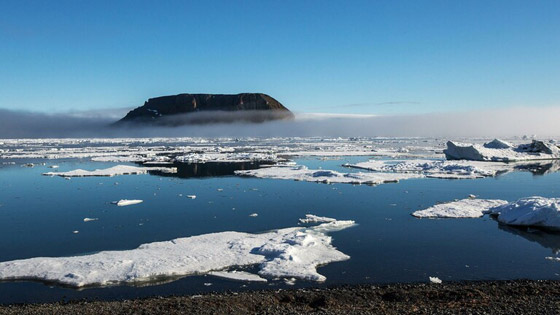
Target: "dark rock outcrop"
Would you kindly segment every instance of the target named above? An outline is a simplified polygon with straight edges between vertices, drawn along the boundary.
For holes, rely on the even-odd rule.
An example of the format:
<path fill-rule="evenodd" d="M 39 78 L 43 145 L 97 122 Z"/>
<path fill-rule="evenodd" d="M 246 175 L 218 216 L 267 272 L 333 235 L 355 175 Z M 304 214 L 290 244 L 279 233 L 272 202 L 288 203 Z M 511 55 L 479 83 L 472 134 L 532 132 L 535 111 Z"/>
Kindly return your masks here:
<path fill-rule="evenodd" d="M 240 121 L 261 122 L 269 120 L 294 118 L 293 114 L 285 107 L 275 99 L 265 94 L 259 93 L 243 93 L 234 95 L 220 94 L 182 94 L 152 98 L 139 107 L 131 111 L 116 124 L 131 123 L 151 123 L 161 125 L 176 125 Z"/>

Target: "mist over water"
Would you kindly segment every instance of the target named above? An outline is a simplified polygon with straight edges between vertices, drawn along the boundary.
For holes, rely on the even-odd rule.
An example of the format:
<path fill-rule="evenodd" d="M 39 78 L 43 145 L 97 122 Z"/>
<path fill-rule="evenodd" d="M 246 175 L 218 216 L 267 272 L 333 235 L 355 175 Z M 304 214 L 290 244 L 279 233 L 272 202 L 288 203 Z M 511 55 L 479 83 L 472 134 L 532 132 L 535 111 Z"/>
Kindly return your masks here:
<path fill-rule="evenodd" d="M 226 118 L 229 114 L 233 117 L 228 123 L 199 124 L 170 127 L 147 125 L 129 125 L 116 127 L 112 125 L 116 120 L 114 115 L 103 116 L 97 111 L 93 116 L 85 112 L 81 114 L 72 113 L 55 115 L 33 112 L 16 111 L 0 109 L 0 138 L 90 137 L 173 137 L 182 136 L 205 137 L 260 137 L 317 136 L 336 137 L 373 136 L 400 137 L 412 136 L 419 137 L 509 137 L 527 135 L 536 135 L 540 137 L 560 137 L 560 125 L 557 120 L 560 115 L 560 107 L 548 107 L 540 108 L 518 107 L 505 109 L 494 109 L 475 111 L 384 116 L 360 115 L 312 114 L 296 113 L 295 118 L 290 120 L 279 120 L 257 123 L 250 123 L 239 120 L 239 113 L 210 112 L 188 114 L 186 119 L 193 122 L 208 121 L 211 116 Z"/>

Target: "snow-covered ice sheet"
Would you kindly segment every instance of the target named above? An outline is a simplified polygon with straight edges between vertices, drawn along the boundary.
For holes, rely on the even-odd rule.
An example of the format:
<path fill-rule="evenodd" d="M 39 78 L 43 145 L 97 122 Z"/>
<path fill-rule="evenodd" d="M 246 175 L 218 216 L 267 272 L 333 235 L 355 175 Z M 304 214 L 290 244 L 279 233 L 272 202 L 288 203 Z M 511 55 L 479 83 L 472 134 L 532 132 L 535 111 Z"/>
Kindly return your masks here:
<path fill-rule="evenodd" d="M 43 175 L 48 176 L 75 177 L 102 176 L 107 176 L 111 177 L 113 176 L 124 175 L 145 174 L 151 171 L 157 171 L 167 173 L 176 173 L 178 168 L 166 167 L 140 167 L 125 165 L 118 165 L 105 169 L 97 169 L 93 171 L 90 171 L 79 169 L 66 172 L 51 172 L 43 173 Z"/>
<path fill-rule="evenodd" d="M 239 152 L 237 153 L 190 153 L 186 155 L 176 156 L 174 161 L 185 163 L 213 163 L 226 162 L 230 163 L 235 162 L 278 162 L 278 157 L 274 154 L 263 153 L 245 152 Z"/>
<path fill-rule="evenodd" d="M 412 215 L 419 218 L 476 218 L 482 216 L 495 207 L 507 204 L 508 202 L 503 200 L 479 199 L 468 198 L 461 200 L 439 204 L 433 206 L 426 209 L 413 212 Z"/>
<path fill-rule="evenodd" d="M 543 160 L 560 159 L 560 150 L 555 142 L 549 142 L 533 140 L 533 142 L 528 144 L 522 144 L 516 147 L 502 140 L 496 139 L 492 141 L 484 144 L 468 144 L 451 141 L 447 142 L 447 149 L 443 150 L 448 160 L 458 160 L 495 161 L 501 161 L 505 162 L 531 160 Z"/>
<path fill-rule="evenodd" d="M 543 228 L 554 230 L 560 230 L 560 198 L 548 198 L 536 196 L 524 198 L 492 209 L 492 213 L 497 215 L 497 220 L 502 223 L 515 226 L 527 226 Z"/>
<path fill-rule="evenodd" d="M 258 265 L 260 270 L 258 275 L 275 278 L 294 278 L 316 281 L 325 281 L 325 277 L 317 272 L 317 266 L 333 262 L 346 260 L 351 258 L 331 245 L 331 238 L 326 233 L 343 229 L 353 226 L 355 221 L 335 221 L 311 227 L 299 227 L 279 229 L 260 234 L 233 232 L 212 233 L 160 242 L 144 244 L 133 250 L 104 251 L 89 255 L 65 257 L 41 257 L 10 261 L 0 262 L 0 280 L 35 280 L 53 282 L 75 287 L 115 285 L 121 283 L 134 283 L 176 278 L 193 274 L 202 274 L 237 266 Z"/>
<path fill-rule="evenodd" d="M 249 170 L 235 171 L 235 175 L 262 178 L 293 180 L 326 183 L 337 183 L 360 184 L 376 185 L 386 183 L 393 183 L 401 180 L 413 178 L 419 178 L 424 176 L 418 174 L 406 173 L 342 173 L 330 170 L 311 170 L 304 166 L 296 166 L 294 167 L 271 167 Z"/>
<path fill-rule="evenodd" d="M 344 166 L 369 170 L 377 172 L 417 173 L 425 175 L 426 177 L 448 179 L 468 179 L 481 178 L 489 176 L 494 176 L 499 173 L 506 172 L 513 168 L 506 163 L 496 162 L 457 161 L 428 160 L 372 160 L 353 164 L 345 164 Z"/>

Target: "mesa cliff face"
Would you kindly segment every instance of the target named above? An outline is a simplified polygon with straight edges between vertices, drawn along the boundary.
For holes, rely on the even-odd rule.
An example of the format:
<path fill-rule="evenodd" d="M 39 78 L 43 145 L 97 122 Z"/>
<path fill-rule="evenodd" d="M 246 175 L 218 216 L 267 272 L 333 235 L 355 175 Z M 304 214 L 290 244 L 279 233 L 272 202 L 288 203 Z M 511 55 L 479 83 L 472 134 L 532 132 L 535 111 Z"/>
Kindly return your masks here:
<path fill-rule="evenodd" d="M 259 122 L 270 120 L 293 118 L 293 114 L 279 102 L 266 94 L 258 93 L 243 93 L 239 94 L 182 94 L 152 98 L 139 107 L 129 112 L 125 117 L 118 121 L 119 124 L 128 122 L 133 123 L 152 123 L 166 125 L 177 125 L 197 123 L 244 121 Z M 202 115 L 181 115 L 197 113 L 198 111 Z"/>

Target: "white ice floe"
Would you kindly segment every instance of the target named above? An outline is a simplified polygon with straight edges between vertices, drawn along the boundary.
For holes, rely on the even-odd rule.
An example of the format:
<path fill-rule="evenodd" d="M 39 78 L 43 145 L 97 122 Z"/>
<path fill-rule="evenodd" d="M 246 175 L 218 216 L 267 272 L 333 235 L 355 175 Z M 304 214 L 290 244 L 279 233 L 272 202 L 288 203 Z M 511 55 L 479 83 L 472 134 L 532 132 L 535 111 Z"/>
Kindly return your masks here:
<path fill-rule="evenodd" d="M 441 284 L 442 282 L 442 280 L 440 278 L 436 277 L 431 277 L 430 275 L 429 280 L 430 282 L 436 284 Z"/>
<path fill-rule="evenodd" d="M 103 251 L 95 254 L 67 257 L 42 257 L 19 260 L 0 262 L 0 280 L 35 280 L 53 282 L 75 287 L 112 285 L 120 283 L 131 283 L 174 278 L 194 274 L 202 274 L 237 266 L 259 265 L 259 275 L 274 278 L 296 278 L 315 281 L 325 281 L 325 277 L 317 272 L 317 266 L 333 262 L 346 260 L 350 258 L 331 245 L 332 239 L 326 233 L 354 226 L 354 221 L 335 221 L 311 227 L 297 227 L 274 230 L 260 234 L 233 232 L 212 233 L 160 242 L 144 244 L 133 250 Z"/>
<path fill-rule="evenodd" d="M 197 196 L 195 195 L 187 195 L 186 197 L 190 199 L 196 199 Z"/>
<path fill-rule="evenodd" d="M 82 220 L 85 222 L 97 221 L 99 219 L 97 218 L 87 218 L 87 217 Z"/>
<path fill-rule="evenodd" d="M 121 175 L 126 175 L 145 174 L 151 171 L 155 171 L 167 173 L 176 173 L 178 168 L 158 167 L 140 167 L 125 165 L 118 165 L 105 169 L 97 169 L 93 171 L 90 171 L 79 169 L 66 172 L 51 172 L 43 173 L 43 175 L 48 176 L 75 177 L 102 176 L 107 176 L 109 177 Z"/>
<path fill-rule="evenodd" d="M 306 214 L 306 217 L 302 219 L 299 219 L 300 223 L 325 223 L 337 221 L 335 219 L 327 217 L 322 217 L 311 214 Z"/>
<path fill-rule="evenodd" d="M 118 206 L 126 206 L 131 205 L 138 204 L 143 202 L 143 200 L 131 200 L 123 199 L 118 201 L 112 202 Z"/>
<path fill-rule="evenodd" d="M 235 171 L 235 175 L 263 178 L 293 180 L 314 182 L 329 183 L 367 184 L 372 185 L 376 185 L 384 183 L 393 183 L 401 180 L 413 178 L 419 178 L 423 176 L 419 174 L 391 173 L 342 173 L 330 170 L 311 170 L 304 166 L 298 166 L 294 167 L 272 167 L 249 170 Z"/>
<path fill-rule="evenodd" d="M 544 228 L 555 230 L 560 230 L 560 198 L 547 198 L 534 196 L 534 197 L 523 198 L 511 203 L 506 204 L 492 209 L 492 213 L 497 215 L 497 220 L 502 223 L 509 225 L 520 226 L 528 226 Z"/>
<path fill-rule="evenodd" d="M 490 211 L 490 209 L 507 204 L 509 203 L 503 200 L 479 199 L 468 198 L 456 201 L 445 203 L 435 205 L 426 209 L 413 212 L 412 215 L 419 218 L 473 218 L 480 217 Z"/>
<path fill-rule="evenodd" d="M 508 143 L 500 140 L 495 140 L 482 145 L 478 144 L 468 144 L 449 141 L 444 152 L 448 160 L 464 160 L 487 161 L 499 161 L 506 162 L 532 160 L 543 160 L 560 159 L 560 150 L 556 143 L 533 140 L 533 142 L 528 144 L 524 144 L 514 147 Z"/>
<path fill-rule="evenodd" d="M 236 152 L 234 153 L 191 153 L 184 155 L 175 157 L 175 161 L 183 163 L 215 163 L 226 162 L 230 163 L 235 162 L 274 162 L 278 161 L 277 155 L 266 153 L 244 152 Z"/>
<path fill-rule="evenodd" d="M 560 261 L 560 257 L 552 257 L 548 256 L 550 257 L 545 257 L 546 260 L 559 261 Z"/>
<path fill-rule="evenodd" d="M 422 174 L 430 178 L 453 179 L 472 179 L 492 176 L 512 170 L 515 165 L 511 165 L 501 162 L 490 162 L 468 161 L 463 160 L 459 161 L 425 160 L 372 160 L 353 164 L 346 164 L 343 166 L 368 170 L 378 172 L 415 173 Z"/>
<path fill-rule="evenodd" d="M 257 213 L 253 213 L 248 216 L 252 217 L 256 217 L 259 215 Z"/>
<path fill-rule="evenodd" d="M 267 282 L 267 279 L 263 278 L 256 274 L 251 273 L 244 271 L 240 271 L 235 270 L 231 271 L 212 271 L 207 274 L 218 277 L 223 278 L 240 281 L 259 282 Z"/>

